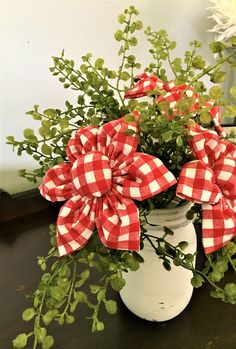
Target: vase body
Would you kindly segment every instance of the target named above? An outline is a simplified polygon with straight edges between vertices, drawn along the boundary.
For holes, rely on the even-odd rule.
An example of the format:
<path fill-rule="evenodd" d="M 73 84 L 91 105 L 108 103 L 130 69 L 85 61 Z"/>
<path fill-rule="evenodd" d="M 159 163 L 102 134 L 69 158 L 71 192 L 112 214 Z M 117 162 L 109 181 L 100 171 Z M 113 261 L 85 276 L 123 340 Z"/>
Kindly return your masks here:
<path fill-rule="evenodd" d="M 144 259 L 144 263 L 140 263 L 140 268 L 134 272 L 122 273 L 127 285 L 120 292 L 122 300 L 129 310 L 141 318 L 151 321 L 165 321 L 173 318 L 182 312 L 189 302 L 192 296 L 193 288 L 191 284 L 192 272 L 180 266 L 175 266 L 171 261 L 171 271 L 165 270 L 162 264 L 162 260 L 158 258 L 149 242 L 145 238 L 143 250 L 140 253 Z M 186 220 L 186 213 L 190 208 L 189 204 L 181 207 L 170 209 L 153 210 L 147 217 L 149 223 L 167 227 L 174 231 L 174 235 L 166 237 L 167 242 L 176 245 L 182 241 L 188 241 L 188 246 L 183 252 L 192 254 L 196 252 L 196 233 L 192 221 Z M 163 228 L 149 225 L 147 225 L 148 234 L 159 237 L 163 237 Z"/>

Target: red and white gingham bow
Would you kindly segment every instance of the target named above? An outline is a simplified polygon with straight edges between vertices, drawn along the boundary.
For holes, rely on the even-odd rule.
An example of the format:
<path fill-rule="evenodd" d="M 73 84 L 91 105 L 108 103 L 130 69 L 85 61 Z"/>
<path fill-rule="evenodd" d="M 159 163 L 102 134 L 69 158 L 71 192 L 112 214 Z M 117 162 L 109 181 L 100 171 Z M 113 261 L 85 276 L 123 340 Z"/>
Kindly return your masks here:
<path fill-rule="evenodd" d="M 210 253 L 222 247 L 236 235 L 236 146 L 226 141 L 220 140 L 216 132 L 204 129 L 197 125 L 189 132 L 193 137 L 190 144 L 197 159 L 188 163 L 183 166 L 179 177 L 176 194 L 182 198 L 202 204 L 202 236 L 205 253 Z"/>
<path fill-rule="evenodd" d="M 123 118 L 105 124 L 100 127 L 90 126 L 79 129 L 71 138 L 66 148 L 69 163 L 57 165 L 48 170 L 40 187 L 42 196 L 51 201 L 61 201 L 68 200 L 60 210 L 57 222 L 57 236 L 59 255 L 65 255 L 81 248 L 86 244 L 96 225 L 101 240 L 104 245 L 110 248 L 129 250 L 140 250 L 140 233 L 139 212 L 132 200 L 144 200 L 165 190 L 177 182 L 174 177 L 159 159 L 147 154 L 136 152 L 138 142 L 136 125 L 126 123 Z M 126 129 L 135 131 L 133 135 L 126 135 Z"/>
<path fill-rule="evenodd" d="M 191 105 L 189 112 L 192 112 L 201 108 L 211 107 L 208 111 L 212 118 L 213 124 L 215 129 L 220 136 L 225 136 L 224 129 L 220 126 L 221 118 L 221 110 L 219 106 L 214 106 L 214 103 L 211 101 L 206 101 L 205 106 L 200 106 L 199 99 L 199 95 L 196 93 L 194 93 L 194 88 L 186 84 L 176 86 L 173 81 L 164 84 L 162 80 L 161 80 L 152 73 L 142 73 L 136 76 L 136 78 L 138 81 L 130 90 L 125 93 L 125 98 L 137 98 L 141 97 L 146 96 L 148 92 L 154 90 L 159 91 L 163 90 L 167 92 L 166 93 L 157 97 L 156 100 L 157 104 L 165 101 L 169 103 L 173 111 L 173 115 L 169 116 L 171 120 L 176 114 L 180 115 L 183 113 L 178 111 L 175 107 L 177 102 L 181 98 L 190 97 L 194 99 L 194 104 Z"/>

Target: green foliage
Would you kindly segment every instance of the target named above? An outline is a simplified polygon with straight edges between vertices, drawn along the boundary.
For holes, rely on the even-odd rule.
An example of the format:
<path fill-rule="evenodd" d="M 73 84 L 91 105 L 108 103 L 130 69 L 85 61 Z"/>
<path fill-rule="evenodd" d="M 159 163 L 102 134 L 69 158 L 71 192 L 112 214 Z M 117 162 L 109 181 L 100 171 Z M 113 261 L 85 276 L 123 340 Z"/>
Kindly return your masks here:
<path fill-rule="evenodd" d="M 236 282 L 229 282 L 225 284 L 222 289 L 222 282 L 226 272 L 231 267 L 236 273 L 236 238 L 234 240 L 228 243 L 225 247 L 218 251 L 207 256 L 207 260 L 205 264 L 205 268 L 201 272 L 202 274 L 210 283 L 215 285 L 215 288 L 211 291 L 211 295 L 215 298 L 219 298 L 224 301 L 232 304 L 236 304 Z"/>
<path fill-rule="evenodd" d="M 24 348 L 27 344 L 28 336 L 24 333 L 20 334 L 13 340 L 13 347 L 17 349 L 19 349 Z"/>
<path fill-rule="evenodd" d="M 109 249 L 99 243 L 97 234 L 94 234 L 88 244 L 81 250 L 75 254 L 59 258 L 57 258 L 57 251 L 55 247 L 55 238 L 56 232 L 55 225 L 51 224 L 49 227 L 52 247 L 46 257 L 38 257 L 38 263 L 43 272 L 40 282 L 33 296 L 33 305 L 25 310 L 22 315 L 23 321 L 29 321 L 34 320 L 34 330 L 28 334 L 23 333 L 17 336 L 13 341 L 14 348 L 22 348 L 26 346 L 29 337 L 34 337 L 34 348 L 41 344 L 42 349 L 48 349 L 53 346 L 54 340 L 52 336 L 48 334 L 46 327 L 55 321 L 59 326 L 65 324 L 69 325 L 75 322 L 80 304 L 85 304 L 89 310 L 88 318 L 91 322 L 92 332 L 101 331 L 104 329 L 104 325 L 100 318 L 100 310 L 102 306 L 111 315 L 115 314 L 117 310 L 117 305 L 115 300 L 107 299 L 107 290 L 110 288 L 118 292 L 122 289 L 125 284 L 122 273 L 129 270 L 134 271 L 138 269 L 140 263 L 144 261 L 141 256 L 136 252 L 122 251 Z M 89 283 L 92 268 L 97 271 L 97 283 L 93 284 Z M 85 291 L 88 285 L 90 292 Z"/>
<path fill-rule="evenodd" d="M 170 39 L 167 32 L 163 29 L 156 31 L 149 26 L 143 31 L 150 46 L 151 62 L 141 70 L 141 64 L 135 56 L 134 49 L 138 44 L 138 34 L 143 28 L 142 22 L 136 17 L 139 13 L 132 5 L 117 17 L 120 26 L 113 35 L 119 46 L 118 53 L 121 62 L 116 70 L 108 68 L 102 56 L 94 59 L 91 53 L 85 54 L 78 65 L 74 60 L 65 57 L 64 51 L 58 56 L 54 56 L 50 71 L 59 81 L 65 89 L 71 89 L 77 96 L 75 104 L 66 100 L 63 110 L 55 108 L 40 109 L 38 104 L 25 114 L 32 117 L 38 125 L 36 130 L 26 128 L 23 132 L 23 140 L 17 140 L 12 136 L 7 136 L 7 141 L 20 156 L 25 153 L 33 157 L 39 167 L 31 172 L 23 169 L 19 171 L 19 175 L 34 183 L 45 175 L 46 171 L 54 165 L 68 162 L 65 149 L 72 133 L 81 127 L 89 125 L 99 125 L 124 116 L 127 122 L 137 122 L 139 142 L 138 151 L 158 157 L 177 179 L 184 164 L 194 158 L 189 145 L 188 129 L 195 121 L 204 126 L 211 127 L 212 123 L 209 107 L 205 107 L 206 101 L 210 99 L 216 104 L 224 107 L 224 115 L 228 117 L 236 116 L 236 86 L 230 87 L 230 96 L 226 99 L 221 87 L 217 85 L 225 80 L 226 74 L 222 69 L 228 64 L 235 68 L 236 43 L 234 38 L 226 45 L 221 42 L 210 43 L 210 50 L 217 56 L 214 64 L 208 66 L 201 54 L 201 44 L 194 39 L 181 57 L 174 56 L 176 42 Z M 22 313 L 23 321 L 33 321 L 33 332 L 19 334 L 13 341 L 13 348 L 24 348 L 32 338 L 34 348 L 50 349 L 54 343 L 53 337 L 48 333 L 47 326 L 54 322 L 60 325 L 70 325 L 76 321 L 81 304 L 87 307 L 92 332 L 104 330 L 104 324 L 100 316 L 102 308 L 112 315 L 116 313 L 117 307 L 115 300 L 106 298 L 108 288 L 118 292 L 125 286 L 124 273 L 130 271 L 135 272 L 143 261 L 142 257 L 136 252 L 124 251 L 108 249 L 100 243 L 95 232 L 89 243 L 81 250 L 69 256 L 58 258 L 55 224 L 49 226 L 51 249 L 46 257 L 38 256 L 38 264 L 42 272 L 41 280 L 32 297 L 32 305 Z M 236 241 L 231 242 L 218 252 L 208 255 L 205 267 L 201 271 L 195 268 L 194 261 L 196 256 L 185 252 L 187 244 L 184 240 L 175 246 L 168 242 L 168 236 L 175 234 L 167 227 L 163 227 L 163 236 L 157 239 L 146 232 L 147 215 L 152 209 L 182 205 L 182 200 L 176 197 L 176 185 L 153 198 L 136 203 L 140 211 L 141 229 L 141 250 L 145 241 L 149 243 L 167 271 L 174 265 L 191 270 L 193 274 L 192 283 L 193 287 L 200 287 L 207 281 L 212 287 L 211 296 L 232 304 L 236 304 L 236 286 L 234 281 L 223 284 L 224 277 L 229 267 L 236 272 Z M 172 104 L 166 101 L 156 104 L 155 97 L 166 93 L 158 89 L 148 92 L 148 101 L 136 100 L 124 100 L 124 94 L 134 83 L 134 76 L 142 71 L 152 72 L 165 82 L 173 80 L 176 85 L 188 84 L 192 86 L 199 97 L 199 110 L 191 110 L 195 100 L 184 91 L 173 109 Z M 187 218 L 201 222 L 201 212 L 200 205 L 193 205 L 187 214 Z M 92 270 L 96 270 L 97 279 L 91 283 Z M 141 115 L 138 121 L 132 112 L 136 110 Z M 127 128 L 125 134 L 132 135 L 134 131 Z M 211 87 L 207 89 L 204 82 L 208 79 Z"/>
<path fill-rule="evenodd" d="M 218 86 L 214 86 L 210 88 L 209 92 L 210 98 L 214 101 L 219 101 L 221 98 L 221 96 L 222 98 L 224 93 L 222 89 L 223 88 L 221 88 Z"/>
<path fill-rule="evenodd" d="M 29 308 L 27 309 L 23 312 L 22 317 L 24 321 L 29 321 L 34 317 L 35 313 L 34 308 Z"/>

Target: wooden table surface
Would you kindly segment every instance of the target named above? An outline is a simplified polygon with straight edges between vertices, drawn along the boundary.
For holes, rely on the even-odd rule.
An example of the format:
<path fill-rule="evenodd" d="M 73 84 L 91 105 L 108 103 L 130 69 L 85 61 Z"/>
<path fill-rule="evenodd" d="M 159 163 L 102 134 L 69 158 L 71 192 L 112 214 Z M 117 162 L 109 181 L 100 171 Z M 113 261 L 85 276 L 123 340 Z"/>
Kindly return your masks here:
<path fill-rule="evenodd" d="M 236 305 L 225 304 L 210 297 L 206 286 L 194 291 L 190 304 L 178 317 L 163 323 L 154 323 L 143 320 L 132 314 L 122 303 L 118 294 L 112 294 L 118 301 L 118 313 L 112 316 L 104 313 L 102 317 L 105 324 L 105 330 L 100 333 L 91 334 L 89 321 L 84 318 L 88 315 L 87 308 L 81 307 L 75 324 L 60 326 L 54 324 L 50 326 L 50 332 L 54 337 L 56 343 L 53 348 L 58 349 L 174 349 L 236 349 Z M 21 318 L 21 312 L 32 304 L 25 298 L 24 294 L 32 294 L 38 283 L 41 273 L 37 263 L 36 256 L 45 255 L 49 247 L 48 224 L 54 222 L 57 211 L 53 205 L 46 208 L 41 207 L 41 211 L 19 216 L 1 223 L 0 246 L 0 349 L 12 349 L 11 341 L 18 333 L 30 331 L 32 324 L 24 322 Z"/>

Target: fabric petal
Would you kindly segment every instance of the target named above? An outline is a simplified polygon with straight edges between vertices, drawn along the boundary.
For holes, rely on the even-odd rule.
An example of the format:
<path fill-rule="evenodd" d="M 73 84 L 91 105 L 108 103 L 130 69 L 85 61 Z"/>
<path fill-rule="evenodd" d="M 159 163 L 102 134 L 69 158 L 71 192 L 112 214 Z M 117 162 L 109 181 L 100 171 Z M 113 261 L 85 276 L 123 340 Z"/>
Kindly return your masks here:
<path fill-rule="evenodd" d="M 69 160 L 72 164 L 81 154 L 85 154 L 93 150 L 96 150 L 98 127 L 96 126 L 86 126 L 88 127 L 83 127 L 79 129 L 76 133 L 73 134 L 68 143 L 66 147 L 66 153 Z"/>
<path fill-rule="evenodd" d="M 125 198 L 121 195 L 113 190 L 108 194 L 98 199 L 98 207 L 96 217 L 96 224 L 100 238 L 103 244 L 108 247 L 114 249 L 140 251 L 140 230 L 139 213 L 138 209 L 134 203 L 129 199 Z"/>
<path fill-rule="evenodd" d="M 229 200 L 223 197 L 216 205 L 204 204 L 202 206 L 202 232 L 203 244 L 206 254 L 213 252 L 221 248 L 229 242 L 232 238 L 236 236 L 236 200 Z"/>
<path fill-rule="evenodd" d="M 206 106 L 211 105 L 213 105 L 213 106 L 210 110 L 209 108 L 209 113 L 212 117 L 213 124 L 216 131 L 221 137 L 225 137 L 226 135 L 226 134 L 222 126 L 221 125 L 221 110 L 220 106 L 215 106 L 214 107 L 213 102 L 209 101 L 207 101 L 206 104 Z"/>
<path fill-rule="evenodd" d="M 230 157 L 234 159 L 236 159 L 236 145 L 230 142 L 224 140 L 220 140 L 221 152 L 222 153 L 221 155 L 226 157 Z"/>
<path fill-rule="evenodd" d="M 71 170 L 72 166 L 69 164 L 59 164 L 61 165 L 56 165 L 49 169 L 43 179 L 43 181 L 39 188 L 41 195 L 46 199 L 50 201 L 63 201 L 68 199 L 76 193 L 75 187 L 73 186 L 71 176 Z"/>
<path fill-rule="evenodd" d="M 107 123 L 100 127 L 97 138 L 97 150 L 109 157 L 110 161 L 110 165 L 113 170 L 115 166 L 128 156 L 134 154 L 138 146 L 137 127 L 136 123 L 129 123 L 125 122 L 123 118 Z M 134 134 L 126 134 L 126 130 L 132 130 Z"/>
<path fill-rule="evenodd" d="M 235 159 L 229 156 L 225 157 L 222 157 L 218 160 L 217 160 L 213 166 L 213 170 L 215 174 L 216 178 L 216 182 L 217 184 L 221 189 L 221 190 L 226 197 L 232 199 L 236 199 L 236 157 Z"/>
<path fill-rule="evenodd" d="M 128 99 L 129 98 L 137 98 L 141 97 L 146 96 L 148 92 L 154 90 L 163 88 L 163 81 L 161 80 L 153 74 L 151 73 L 143 73 L 138 75 L 134 78 L 139 80 L 129 91 L 127 91 L 124 97 Z"/>
<path fill-rule="evenodd" d="M 128 167 L 124 167 L 122 175 L 119 175 L 119 172 L 115 172 L 113 175 L 113 185 L 116 190 L 122 195 L 126 197 L 138 200 L 143 200 L 148 198 L 168 189 L 168 188 L 176 183 L 176 180 L 172 173 L 165 167 L 161 160 L 150 155 L 136 152 L 134 156 L 127 159 L 125 163 L 129 163 Z"/>
<path fill-rule="evenodd" d="M 221 156 L 222 152 L 222 146 L 218 135 L 215 131 L 206 129 L 196 124 L 195 125 L 194 127 L 190 129 L 189 134 L 192 138 L 189 142 L 190 146 L 192 149 L 194 156 L 199 160 L 203 161 L 205 164 L 210 165 L 213 163 Z"/>
<path fill-rule="evenodd" d="M 214 173 L 211 168 L 210 168 L 201 161 L 195 160 L 184 165 L 180 173 L 176 191 L 176 195 L 184 199 L 195 202 L 200 203 L 207 203 L 214 204 L 218 202 L 222 196 L 221 190 L 215 183 L 215 177 Z"/>
<path fill-rule="evenodd" d="M 61 208 L 58 216 L 57 223 L 57 240 L 58 246 L 59 256 L 67 255 L 81 248 L 85 245 L 92 234 L 95 226 L 95 217 L 96 199 L 89 200 L 78 195 L 73 197 L 64 204 Z"/>

